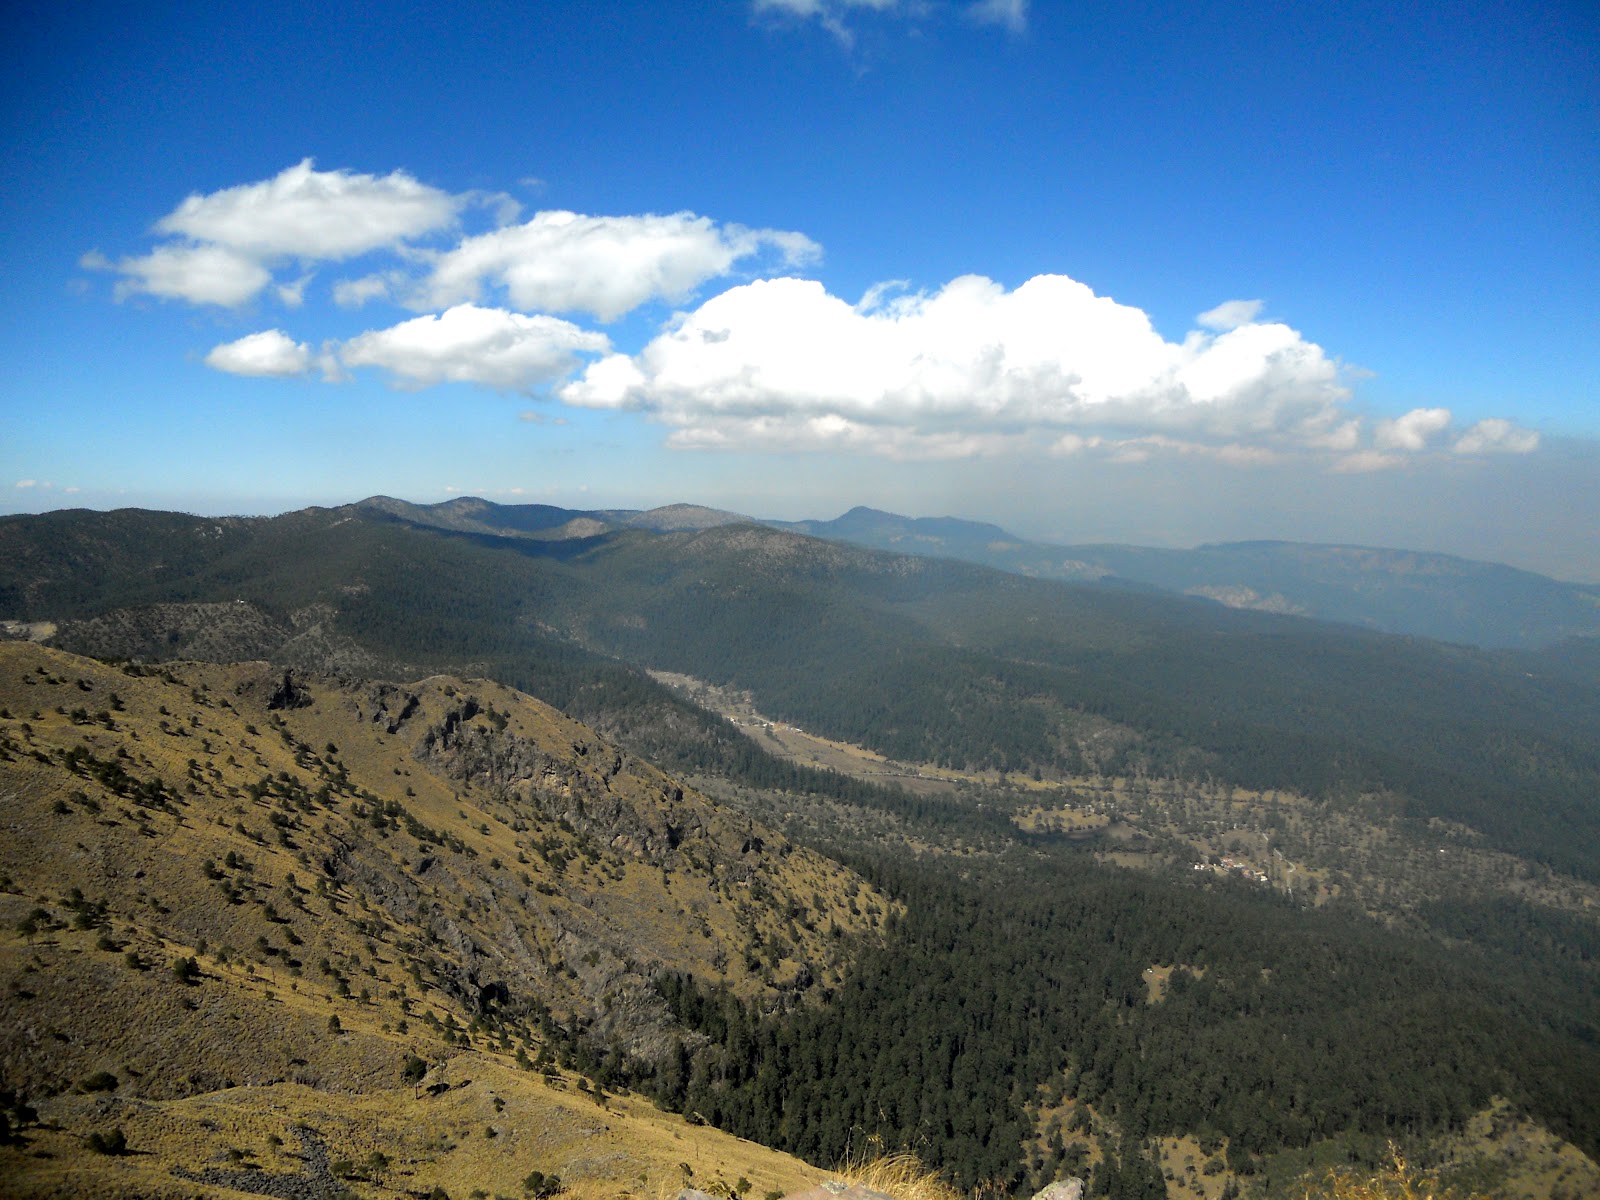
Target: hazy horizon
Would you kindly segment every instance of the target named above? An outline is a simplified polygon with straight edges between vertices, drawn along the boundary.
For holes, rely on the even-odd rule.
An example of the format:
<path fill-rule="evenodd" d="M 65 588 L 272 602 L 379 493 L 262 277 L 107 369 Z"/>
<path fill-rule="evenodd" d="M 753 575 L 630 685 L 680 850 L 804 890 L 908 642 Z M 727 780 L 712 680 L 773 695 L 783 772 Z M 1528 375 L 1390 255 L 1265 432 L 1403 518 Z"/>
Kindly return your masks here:
<path fill-rule="evenodd" d="M 270 13 L 180 6 L 136 15 L 98 3 L 19 16 L 5 47 L 7 188 L 1 225 L 0 512 L 139 506 L 199 512 L 274 512 L 385 493 L 424 503 L 464 494 L 575 507 L 648 507 L 682 500 L 777 519 L 829 518 L 855 505 L 989 521 L 1030 539 L 1179 546 L 1263 538 L 1440 551 L 1586 582 L 1600 581 L 1600 208 L 1600 26 L 1584 8 L 1415 14 L 1402 25 L 1374 6 L 1306 15 L 1264 3 L 1207 12 L 1030 5 L 1027 0 L 734 0 L 694 10 L 554 4 L 504 11 L 445 5 L 276 20 Z"/>

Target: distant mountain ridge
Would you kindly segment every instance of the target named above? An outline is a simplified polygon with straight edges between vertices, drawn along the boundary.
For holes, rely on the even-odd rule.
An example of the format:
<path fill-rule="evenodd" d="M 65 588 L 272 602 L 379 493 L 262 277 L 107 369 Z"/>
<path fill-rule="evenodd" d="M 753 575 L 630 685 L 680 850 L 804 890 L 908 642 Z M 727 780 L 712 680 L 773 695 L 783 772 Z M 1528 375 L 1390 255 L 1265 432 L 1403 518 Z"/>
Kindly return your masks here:
<path fill-rule="evenodd" d="M 501 505 L 477 498 L 459 498 L 431 506 L 376 496 L 351 507 L 425 526 L 479 534 L 549 540 L 586 538 L 625 528 L 661 532 L 694 531 L 745 522 L 896 553 L 963 560 L 1034 578 L 1162 589 L 1240 608 L 1340 622 L 1378 631 L 1495 648 L 1540 649 L 1570 638 L 1600 636 L 1600 587 L 1564 582 L 1521 569 L 1433 552 L 1269 540 L 1207 544 L 1188 550 L 1112 544 L 1061 545 L 1027 540 L 993 524 L 953 517 L 913 518 L 858 505 L 834 520 L 771 521 L 689 503 L 646 510 L 572 510 L 546 505 Z"/>
<path fill-rule="evenodd" d="M 552 540 L 591 537 L 616 529 L 635 528 L 658 532 L 706 529 L 725 524 L 752 522 L 755 518 L 686 503 L 668 505 L 649 510 L 573 510 L 542 504 L 502 505 L 475 497 L 462 497 L 431 505 L 420 505 L 384 496 L 375 496 L 346 507 L 370 513 L 382 513 L 418 525 L 462 532 Z"/>

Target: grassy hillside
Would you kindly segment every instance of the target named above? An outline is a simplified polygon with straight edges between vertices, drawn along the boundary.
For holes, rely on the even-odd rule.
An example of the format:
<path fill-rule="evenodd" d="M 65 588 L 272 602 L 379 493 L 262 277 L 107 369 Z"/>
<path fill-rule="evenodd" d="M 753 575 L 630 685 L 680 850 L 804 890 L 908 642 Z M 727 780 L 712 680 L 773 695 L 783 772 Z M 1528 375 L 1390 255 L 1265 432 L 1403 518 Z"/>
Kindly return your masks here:
<path fill-rule="evenodd" d="M 302 678 L 259 664 L 119 668 L 25 643 L 0 644 L 0 796 L 9 835 L 0 846 L 0 1077 L 60 1129 L 27 1130 L 28 1145 L 55 1160 L 9 1151 L 6 1176 L 46 1192 L 116 1178 L 139 1193 L 172 1166 L 201 1168 L 229 1147 L 251 1150 L 261 1167 L 286 1167 L 297 1120 L 313 1124 L 332 1158 L 363 1162 L 376 1148 L 423 1179 L 496 1178 L 484 1186 L 509 1192 L 534 1167 L 575 1177 L 670 1176 L 683 1156 L 671 1135 L 627 1133 L 648 1111 L 626 1101 L 622 1124 L 554 1073 L 558 1057 L 599 1081 L 671 1058 L 679 1038 L 651 981 L 660 970 L 685 971 L 779 1011 L 837 983 L 852 948 L 887 917 L 891 905 L 841 868 L 713 805 L 549 708 L 495 683 L 435 677 L 407 687 Z M 122 1126 L 138 1158 L 81 1157 L 85 1138 Z M 418 1102 L 404 1072 L 414 1055 L 448 1091 Z M 427 1137 L 472 1146 L 470 1156 L 423 1144 L 411 1103 L 431 1103 Z M 71 1146 L 92 1176 L 62 1176 Z M 401 1190 L 401 1176 L 379 1172 L 377 1195 Z M 718 1142 L 706 1160 L 731 1163 L 732 1145 Z"/>

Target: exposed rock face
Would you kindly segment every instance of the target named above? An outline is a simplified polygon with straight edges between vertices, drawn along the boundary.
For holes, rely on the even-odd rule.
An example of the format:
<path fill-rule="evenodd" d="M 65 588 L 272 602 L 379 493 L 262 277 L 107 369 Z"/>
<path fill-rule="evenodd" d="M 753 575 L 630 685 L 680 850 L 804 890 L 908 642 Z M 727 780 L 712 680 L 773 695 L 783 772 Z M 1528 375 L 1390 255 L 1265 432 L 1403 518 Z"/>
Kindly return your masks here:
<path fill-rule="evenodd" d="M 1066 1179 L 1053 1182 L 1035 1194 L 1030 1200 L 1082 1200 L 1085 1192 L 1085 1182 L 1077 1177 L 1069 1177 Z"/>
<path fill-rule="evenodd" d="M 570 755 L 555 756 L 524 738 L 472 721 L 483 711 L 473 697 L 464 697 L 425 730 L 415 753 L 422 764 L 452 779 L 485 788 L 501 802 L 518 811 L 529 808 L 553 822 L 562 822 L 585 838 L 653 865 L 663 865 L 686 839 L 703 840 L 708 834 L 701 811 L 683 803 L 683 789 L 664 779 L 652 805 L 635 804 L 613 791 L 612 780 L 638 766 L 619 750 L 599 742 L 573 741 Z M 415 697 L 390 723 L 391 733 L 412 713 Z M 751 853 L 759 853 L 760 838 L 750 840 Z"/>
<path fill-rule="evenodd" d="M 291 1175 L 249 1170 L 213 1168 L 198 1171 L 175 1167 L 173 1174 L 181 1179 L 242 1193 L 274 1197 L 284 1200 L 324 1200 L 349 1193 L 341 1182 L 332 1175 L 324 1143 L 316 1131 L 301 1126 L 296 1130 L 301 1146 L 302 1170 Z"/>
<path fill-rule="evenodd" d="M 366 686 L 354 701 L 355 711 L 361 720 L 382 726 L 387 733 L 394 735 L 417 710 L 421 700 L 414 691 L 391 683 L 374 683 Z"/>
<path fill-rule="evenodd" d="M 280 683 L 267 698 L 266 706 L 269 711 L 307 707 L 313 702 L 310 693 L 296 683 L 290 670 L 285 670 Z"/>

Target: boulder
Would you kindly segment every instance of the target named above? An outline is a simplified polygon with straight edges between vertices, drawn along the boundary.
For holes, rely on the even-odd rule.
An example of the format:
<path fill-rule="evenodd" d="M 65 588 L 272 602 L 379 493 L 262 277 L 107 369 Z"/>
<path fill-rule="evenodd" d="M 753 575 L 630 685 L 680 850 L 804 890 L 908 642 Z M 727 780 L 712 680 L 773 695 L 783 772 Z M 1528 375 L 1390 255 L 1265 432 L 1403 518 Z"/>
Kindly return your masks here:
<path fill-rule="evenodd" d="M 886 1194 L 858 1184 L 848 1184 L 835 1180 L 829 1180 L 815 1187 L 790 1194 L 784 1200 L 894 1200 Z"/>

